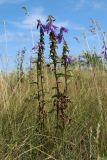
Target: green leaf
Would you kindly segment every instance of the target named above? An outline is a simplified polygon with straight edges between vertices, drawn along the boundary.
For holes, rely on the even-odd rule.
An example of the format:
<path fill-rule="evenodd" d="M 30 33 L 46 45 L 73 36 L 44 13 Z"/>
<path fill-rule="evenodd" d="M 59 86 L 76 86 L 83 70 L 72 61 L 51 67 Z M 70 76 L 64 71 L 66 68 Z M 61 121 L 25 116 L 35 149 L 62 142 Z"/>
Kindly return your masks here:
<path fill-rule="evenodd" d="M 57 89 L 57 87 L 52 87 L 52 89 Z"/>
<path fill-rule="evenodd" d="M 37 84 L 37 82 L 35 81 L 31 82 L 29 83 L 31 84 Z"/>
<path fill-rule="evenodd" d="M 57 73 L 57 76 L 60 77 L 65 77 L 65 74 L 63 73 Z"/>
<path fill-rule="evenodd" d="M 51 97 L 53 98 L 58 98 L 58 95 L 56 94 Z"/>

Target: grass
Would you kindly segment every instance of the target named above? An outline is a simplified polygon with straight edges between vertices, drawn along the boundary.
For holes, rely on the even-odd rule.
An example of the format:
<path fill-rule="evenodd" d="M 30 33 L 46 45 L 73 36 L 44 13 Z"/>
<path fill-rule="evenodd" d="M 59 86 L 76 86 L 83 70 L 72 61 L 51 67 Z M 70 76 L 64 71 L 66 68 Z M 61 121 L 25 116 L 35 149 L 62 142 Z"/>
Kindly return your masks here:
<path fill-rule="evenodd" d="M 98 70 L 93 71 L 85 70 L 78 70 L 72 69 L 71 74 L 72 75 L 68 82 L 68 91 L 71 102 L 67 108 L 66 113 L 70 119 L 69 121 L 66 120 L 64 130 L 60 127 L 56 130 L 56 113 L 53 104 L 53 100 L 51 97 L 54 91 L 52 91 L 52 87 L 54 87 L 54 82 L 53 75 L 47 71 L 46 79 L 45 88 L 47 92 L 46 94 L 45 119 L 45 125 L 43 129 L 40 128 L 40 123 L 37 119 L 38 111 L 38 101 L 36 97 L 36 92 L 37 90 L 36 85 L 30 84 L 29 76 L 25 75 L 23 83 L 17 82 L 15 73 L 11 73 L 10 75 L 0 74 L 0 139 L 0 159 L 3 160 L 68 160 L 107 160 L 107 75 L 106 71 Z M 60 88 L 63 88 L 63 79 L 62 82 Z"/>

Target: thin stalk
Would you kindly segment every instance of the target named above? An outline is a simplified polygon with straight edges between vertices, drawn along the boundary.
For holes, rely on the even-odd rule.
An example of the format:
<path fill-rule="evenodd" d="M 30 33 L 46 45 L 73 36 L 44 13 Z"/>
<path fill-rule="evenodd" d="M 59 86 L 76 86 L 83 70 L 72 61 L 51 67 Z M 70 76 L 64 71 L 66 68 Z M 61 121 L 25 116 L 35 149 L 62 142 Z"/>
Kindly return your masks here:
<path fill-rule="evenodd" d="M 8 51 L 7 40 L 7 36 L 6 23 L 4 19 L 3 23 L 4 29 L 5 42 L 5 49 L 6 55 L 5 53 L 6 63 L 6 70 L 7 72 L 8 64 Z"/>
<path fill-rule="evenodd" d="M 57 99 L 56 103 L 57 117 L 57 129 L 59 125 L 59 98 L 60 96 L 59 85 L 57 73 L 57 54 L 56 50 L 57 46 L 56 36 L 55 36 L 54 32 L 50 32 L 50 39 L 51 43 L 50 48 L 50 56 L 53 62 L 53 65 L 54 69 L 53 67 L 55 79 L 56 85 L 56 91 Z"/>

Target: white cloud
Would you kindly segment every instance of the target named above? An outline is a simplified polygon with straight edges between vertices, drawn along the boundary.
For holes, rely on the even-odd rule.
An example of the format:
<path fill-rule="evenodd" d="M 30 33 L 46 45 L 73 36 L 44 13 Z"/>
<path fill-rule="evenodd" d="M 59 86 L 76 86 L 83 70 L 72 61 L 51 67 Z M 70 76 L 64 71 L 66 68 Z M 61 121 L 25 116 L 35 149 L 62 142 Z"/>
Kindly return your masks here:
<path fill-rule="evenodd" d="M 103 0 L 79 0 L 75 2 L 74 1 L 74 5 L 73 9 L 77 11 L 78 10 L 80 10 L 86 8 L 86 7 L 96 9 L 102 9 L 107 8 L 107 5 L 105 1 Z"/>
<path fill-rule="evenodd" d="M 74 10 L 78 10 L 82 9 L 87 2 L 87 0 L 80 0 L 77 2 L 76 3 L 74 6 Z"/>
<path fill-rule="evenodd" d="M 95 9 L 100 9 L 105 7 L 107 5 L 103 2 L 105 1 L 98 0 L 100 1 L 94 0 L 93 0 L 92 5 Z"/>
<path fill-rule="evenodd" d="M 27 27 L 31 26 L 35 26 L 36 22 L 37 24 L 37 19 L 40 19 L 44 24 L 46 22 L 48 14 L 47 16 L 44 12 L 44 8 L 40 7 L 38 8 L 33 9 L 33 10 L 30 14 L 30 15 L 25 18 L 22 23 L 24 26 L 29 26 Z M 59 27 L 62 26 L 68 26 L 69 25 L 69 21 L 65 20 L 67 21 L 58 21 L 54 23 Z"/>
<path fill-rule="evenodd" d="M 72 30 L 83 31 L 87 30 L 86 29 L 85 27 L 78 24 L 72 23 L 71 21 L 70 25 Z"/>
<path fill-rule="evenodd" d="M 7 41 L 8 42 L 12 41 L 13 37 L 13 33 L 9 31 L 7 31 L 6 37 L 5 34 L 2 33 L 0 36 L 0 43 L 3 43 Z"/>
<path fill-rule="evenodd" d="M 31 41 L 31 36 L 36 37 L 37 40 L 38 38 L 38 34 L 39 34 L 37 30 L 36 31 L 36 27 L 37 19 L 41 19 L 42 22 L 46 22 L 47 16 L 44 12 L 44 8 L 40 7 L 38 8 L 33 9 L 29 15 L 30 16 L 25 15 L 24 19 L 20 22 L 18 21 L 10 22 L 12 26 L 16 27 L 17 28 L 17 32 L 11 31 L 12 32 L 8 32 L 7 38 L 8 42 L 11 41 L 16 41 L 20 40 L 24 42 Z M 68 28 L 69 30 L 71 27 L 71 30 L 75 30 L 82 31 L 86 29 L 82 26 L 74 23 L 67 20 L 64 21 L 57 21 L 56 20 L 55 25 L 59 27 L 64 26 Z M 0 42 L 6 41 L 5 40 L 2 35 Z"/>
<path fill-rule="evenodd" d="M 30 14 L 30 15 L 25 18 L 22 23 L 23 26 L 28 27 L 32 27 L 30 26 L 34 27 L 36 23 L 37 19 L 39 19 L 43 22 L 45 22 L 47 18 L 44 14 L 44 9 L 42 8 L 37 8 L 33 9 L 33 10 Z"/>
<path fill-rule="evenodd" d="M 66 20 L 67 21 L 61 21 L 63 22 L 58 21 L 60 22 L 55 22 L 55 25 L 58 27 L 64 26 L 65 27 L 69 27 L 70 22 Z"/>
<path fill-rule="evenodd" d="M 30 16 L 26 16 L 23 20 L 24 21 L 20 22 L 15 21 L 17 22 L 12 22 L 14 26 L 15 26 L 22 29 L 28 29 L 36 27 L 37 23 L 37 19 L 39 19 L 44 23 L 45 23 L 47 19 L 47 15 L 44 14 L 44 8 L 41 7 L 33 9 L 33 11 L 28 15 Z M 65 20 L 66 21 L 59 21 L 55 22 L 55 25 L 59 27 L 63 26 L 68 27 L 69 25 L 69 21 Z"/>
<path fill-rule="evenodd" d="M 9 42 L 31 42 L 31 37 L 32 39 L 31 34 L 30 32 L 17 31 L 19 32 L 11 31 L 7 31 L 6 37 L 5 34 L 2 33 L 0 36 L 0 43 L 5 43 L 6 41 Z M 33 34 L 35 37 L 39 35 L 38 34 L 35 30 L 35 32 L 33 32 Z"/>

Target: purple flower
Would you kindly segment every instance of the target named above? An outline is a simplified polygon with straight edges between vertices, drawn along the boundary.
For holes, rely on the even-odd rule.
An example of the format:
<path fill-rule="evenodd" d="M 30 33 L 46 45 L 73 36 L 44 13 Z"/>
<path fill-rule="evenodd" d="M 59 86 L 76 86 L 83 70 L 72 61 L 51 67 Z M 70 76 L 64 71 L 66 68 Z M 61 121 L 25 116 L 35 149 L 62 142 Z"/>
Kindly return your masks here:
<path fill-rule="evenodd" d="M 41 20 L 37 20 L 37 30 L 40 26 L 41 29 L 41 26 L 44 30 L 45 29 L 45 25 L 42 24 Z"/>
<path fill-rule="evenodd" d="M 52 22 L 48 22 L 46 26 L 45 25 L 45 30 L 47 33 L 51 32 L 55 32 L 56 31 L 58 27 L 52 24 Z"/>
<path fill-rule="evenodd" d="M 60 29 L 60 33 L 63 34 L 63 32 L 68 32 L 68 29 L 64 27 L 61 27 Z"/>
<path fill-rule="evenodd" d="M 104 54 L 104 51 L 102 51 L 101 54 Z"/>
<path fill-rule="evenodd" d="M 105 41 L 102 43 L 104 43 L 102 47 L 103 51 L 102 49 L 101 55 L 102 53 L 104 55 L 104 59 L 107 60 L 107 47 Z"/>
<path fill-rule="evenodd" d="M 44 30 L 41 26 L 40 28 L 40 32 L 44 37 Z"/>
<path fill-rule="evenodd" d="M 64 40 L 63 33 L 64 32 L 68 32 L 68 29 L 64 27 L 61 27 L 60 30 L 60 32 L 57 36 L 58 43 L 60 43 Z"/>
<path fill-rule="evenodd" d="M 73 61 L 72 57 L 68 56 L 66 58 L 66 62 L 67 64 L 71 64 Z"/>
<path fill-rule="evenodd" d="M 60 44 L 62 41 L 63 39 L 64 41 L 63 35 L 59 33 L 57 36 L 58 43 Z"/>
<path fill-rule="evenodd" d="M 37 22 L 37 29 L 40 28 L 40 31 L 43 36 L 45 31 L 46 26 L 41 23 L 41 20 L 37 20 L 38 24 Z"/>
<path fill-rule="evenodd" d="M 37 22 L 37 30 L 41 25 L 42 24 L 40 20 L 37 20 L 38 24 Z"/>
<path fill-rule="evenodd" d="M 34 49 L 34 51 L 38 49 L 38 45 L 35 44 L 32 48 L 33 51 Z"/>

